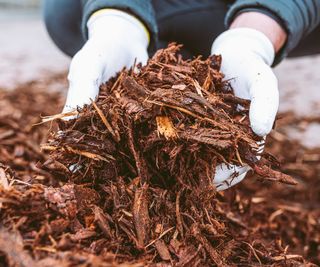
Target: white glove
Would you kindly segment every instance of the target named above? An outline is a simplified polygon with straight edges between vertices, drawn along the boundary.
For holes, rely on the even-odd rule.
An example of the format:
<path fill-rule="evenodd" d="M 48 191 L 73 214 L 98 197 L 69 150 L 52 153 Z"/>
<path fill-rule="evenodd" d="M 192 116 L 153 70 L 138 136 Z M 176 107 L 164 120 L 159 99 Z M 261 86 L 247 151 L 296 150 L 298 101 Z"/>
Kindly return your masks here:
<path fill-rule="evenodd" d="M 264 137 L 271 131 L 275 118 L 278 109 L 279 101 L 278 82 L 270 66 L 273 62 L 275 55 L 274 47 L 269 39 L 262 33 L 256 30 L 248 28 L 237 28 L 224 31 L 214 42 L 211 49 L 211 53 L 223 56 L 221 70 L 225 75 L 225 79 L 229 80 L 236 96 L 251 100 L 249 115 L 250 122 L 252 130 L 259 136 Z M 238 166 L 222 164 L 217 167 L 216 174 L 213 181 L 218 190 L 224 190 L 242 181 L 250 167 L 248 166 Z M 259 144 L 262 148 L 258 151 L 262 153 L 264 142 Z"/>
<path fill-rule="evenodd" d="M 149 36 L 147 31 L 143 24 L 136 18 L 124 12 L 113 9 L 103 9 L 93 14 L 87 23 L 89 39 L 80 51 L 73 58 L 70 66 L 68 78 L 69 82 L 69 88 L 66 103 L 62 113 L 73 111 L 77 106 L 81 107 L 85 104 L 91 103 L 91 100 L 95 100 L 99 93 L 99 86 L 117 73 L 124 67 L 130 68 L 135 62 L 145 64 L 148 59 L 147 49 L 149 41 Z"/>

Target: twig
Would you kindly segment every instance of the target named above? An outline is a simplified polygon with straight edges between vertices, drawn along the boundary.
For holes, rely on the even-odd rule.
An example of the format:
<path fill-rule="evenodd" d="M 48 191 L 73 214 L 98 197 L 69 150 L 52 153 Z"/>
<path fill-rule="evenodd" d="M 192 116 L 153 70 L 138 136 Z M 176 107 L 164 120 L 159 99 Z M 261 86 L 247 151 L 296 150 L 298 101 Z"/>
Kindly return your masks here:
<path fill-rule="evenodd" d="M 115 132 L 105 116 L 104 115 L 102 111 L 96 104 L 93 100 L 92 103 L 93 106 L 96 110 L 99 116 L 106 127 L 111 134 L 115 141 L 118 142 L 120 141 L 120 137 L 118 133 Z"/>

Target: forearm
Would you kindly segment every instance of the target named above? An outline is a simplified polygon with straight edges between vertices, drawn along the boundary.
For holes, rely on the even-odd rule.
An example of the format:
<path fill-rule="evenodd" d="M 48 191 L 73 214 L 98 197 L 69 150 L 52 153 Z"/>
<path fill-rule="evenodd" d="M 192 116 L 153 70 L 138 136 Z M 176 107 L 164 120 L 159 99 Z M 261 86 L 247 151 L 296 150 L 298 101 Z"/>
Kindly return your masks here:
<path fill-rule="evenodd" d="M 285 43 L 276 55 L 273 65 L 277 65 L 282 59 L 286 57 L 289 52 L 296 47 L 299 42 L 319 24 L 320 20 L 320 0 L 301 0 L 297 1 L 279 0 L 237 0 L 231 5 L 226 17 L 226 26 L 230 27 L 241 14 L 252 12 L 258 12 L 264 14 L 277 21 L 283 28 L 287 34 Z M 256 20 L 250 26 L 257 24 L 260 25 L 262 21 Z"/>
<path fill-rule="evenodd" d="M 251 28 L 259 31 L 266 35 L 273 45 L 276 53 L 282 48 L 285 43 L 287 39 L 287 34 L 278 22 L 266 15 L 258 12 L 245 12 L 236 17 L 232 23 L 231 22 L 230 28 Z"/>

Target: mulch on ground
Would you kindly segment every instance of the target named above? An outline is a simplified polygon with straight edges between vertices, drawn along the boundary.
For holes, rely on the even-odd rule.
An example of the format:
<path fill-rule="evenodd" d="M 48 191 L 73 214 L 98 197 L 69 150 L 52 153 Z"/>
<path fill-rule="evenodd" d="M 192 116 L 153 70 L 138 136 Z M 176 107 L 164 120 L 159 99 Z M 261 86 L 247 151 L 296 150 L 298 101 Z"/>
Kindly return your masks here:
<path fill-rule="evenodd" d="M 44 116 L 58 113 L 64 103 L 60 94 L 45 92 L 46 85 L 29 84 L 10 92 L 0 91 L 0 192 L 0 261 L 3 266 L 191 266 L 228 266 L 237 265 L 294 266 L 319 264 L 320 225 L 319 220 L 319 150 L 308 150 L 298 143 L 288 140 L 280 129 L 289 124 L 308 120 L 292 118 L 292 114 L 285 114 L 277 123 L 277 130 L 270 134 L 261 162 L 256 161 L 255 152 L 257 137 L 250 131 L 248 119 L 248 102 L 234 97 L 230 88 L 219 71 L 220 57 L 214 57 L 204 60 L 183 61 L 176 53 L 176 45 L 158 53 L 140 72 L 124 71 L 102 88 L 98 101 L 79 111 L 81 117 L 66 122 L 58 120 L 58 133 L 50 116 L 48 123 L 32 126 L 41 122 L 40 114 Z M 217 192 L 211 183 L 216 166 L 224 162 L 250 165 L 256 172 L 249 174 L 242 184 L 224 192 Z M 276 155 L 281 162 L 280 167 L 272 155 Z M 291 175 L 299 183 L 294 185 Z M 245 108 L 236 109 L 239 104 Z"/>

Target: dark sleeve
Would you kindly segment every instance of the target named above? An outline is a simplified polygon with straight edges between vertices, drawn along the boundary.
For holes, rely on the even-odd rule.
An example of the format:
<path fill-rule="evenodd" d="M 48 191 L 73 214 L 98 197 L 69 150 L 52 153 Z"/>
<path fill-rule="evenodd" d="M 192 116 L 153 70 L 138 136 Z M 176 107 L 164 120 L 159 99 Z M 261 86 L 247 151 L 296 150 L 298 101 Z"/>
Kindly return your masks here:
<path fill-rule="evenodd" d="M 280 62 L 292 49 L 296 47 L 298 43 L 318 25 L 320 21 L 320 0 L 237 0 L 230 8 L 226 17 L 226 25 L 228 28 L 236 16 L 242 13 L 250 11 L 256 11 L 268 15 L 278 21 L 286 31 L 288 35 L 287 41 L 285 45 L 278 54 L 275 60 L 274 65 Z"/>
<path fill-rule="evenodd" d="M 155 46 L 157 39 L 157 28 L 154 11 L 152 5 L 151 0 L 82 0 L 83 13 L 82 22 L 82 30 L 86 41 L 88 39 L 87 22 L 92 14 L 97 11 L 101 9 L 108 8 L 112 8 L 122 10 L 127 12 L 135 16 L 145 25 L 148 30 L 150 34 L 150 42 L 149 49 L 153 50 Z"/>

